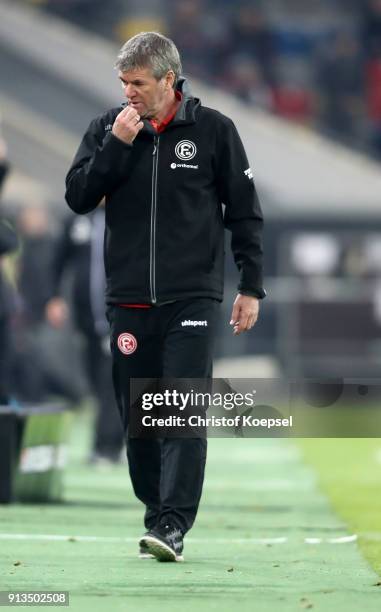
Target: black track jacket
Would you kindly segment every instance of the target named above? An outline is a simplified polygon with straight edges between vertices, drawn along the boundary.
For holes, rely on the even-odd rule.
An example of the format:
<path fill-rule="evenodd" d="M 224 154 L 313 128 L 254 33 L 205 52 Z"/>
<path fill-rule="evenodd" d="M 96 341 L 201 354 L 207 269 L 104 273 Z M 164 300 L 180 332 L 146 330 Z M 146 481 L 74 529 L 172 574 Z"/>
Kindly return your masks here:
<path fill-rule="evenodd" d="M 149 303 L 158 305 L 168 301 L 196 297 L 208 297 L 223 300 L 224 226 L 232 232 L 232 249 L 241 277 L 238 287 L 239 292 L 261 298 L 265 295 L 262 285 L 262 215 L 251 172 L 243 146 L 233 122 L 215 110 L 205 107 L 187 91 L 186 81 L 181 78 L 178 88 L 182 91 L 183 99 L 175 117 L 162 134 L 157 134 L 147 119 L 132 145 L 126 144 L 111 133 L 116 116 L 124 107 L 114 108 L 92 121 L 82 141 L 66 179 L 66 199 L 71 209 L 80 215 L 91 211 L 106 197 L 105 265 L 107 282 L 106 303 Z"/>

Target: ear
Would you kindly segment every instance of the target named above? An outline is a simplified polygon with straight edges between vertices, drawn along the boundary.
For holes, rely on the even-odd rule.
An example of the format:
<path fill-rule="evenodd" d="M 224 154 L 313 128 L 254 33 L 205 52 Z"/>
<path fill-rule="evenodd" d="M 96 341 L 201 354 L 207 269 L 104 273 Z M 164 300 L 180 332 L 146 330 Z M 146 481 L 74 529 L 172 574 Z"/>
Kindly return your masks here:
<path fill-rule="evenodd" d="M 168 89 L 172 89 L 175 81 L 175 75 L 173 71 L 171 70 L 169 70 L 166 75 L 165 77 L 166 83 L 166 88 Z"/>

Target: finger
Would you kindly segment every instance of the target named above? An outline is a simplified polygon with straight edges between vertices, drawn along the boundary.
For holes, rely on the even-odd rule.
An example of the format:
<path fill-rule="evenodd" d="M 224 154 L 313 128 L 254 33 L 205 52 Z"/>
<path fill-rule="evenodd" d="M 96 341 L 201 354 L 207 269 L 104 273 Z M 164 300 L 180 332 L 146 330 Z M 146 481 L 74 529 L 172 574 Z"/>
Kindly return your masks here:
<path fill-rule="evenodd" d="M 234 335 L 238 335 L 243 332 L 243 327 L 242 320 L 238 320 L 234 325 L 233 329 L 233 333 Z"/>
<path fill-rule="evenodd" d="M 137 115 L 137 111 L 134 108 L 127 106 L 120 112 L 116 118 L 116 120 L 123 121 L 130 121 L 133 117 Z"/>
<path fill-rule="evenodd" d="M 253 327 L 254 323 L 254 316 L 252 315 L 251 314 L 248 318 L 247 325 L 246 329 L 249 330 Z"/>
<path fill-rule="evenodd" d="M 121 112 L 121 114 L 126 115 L 137 113 L 136 109 L 132 106 L 128 105 L 126 105 Z"/>
<path fill-rule="evenodd" d="M 123 119 L 131 109 L 128 108 L 130 107 L 125 107 L 120 111 L 115 120 L 115 121 Z"/>
<path fill-rule="evenodd" d="M 130 127 L 130 126 L 134 126 L 140 121 L 140 117 L 135 110 L 133 114 L 126 115 L 123 119 L 123 121 L 124 125 Z"/>
<path fill-rule="evenodd" d="M 143 127 L 144 125 L 141 120 L 139 115 L 137 115 L 135 116 L 127 119 L 127 127 L 131 128 L 132 127 L 136 132 L 140 131 L 141 127 L 139 129 L 138 126 L 140 124 L 142 124 Z"/>
<path fill-rule="evenodd" d="M 239 321 L 240 315 L 240 309 L 239 305 L 234 304 L 233 307 L 231 315 L 230 325 L 234 325 L 235 323 Z"/>
<path fill-rule="evenodd" d="M 257 307 L 257 309 L 251 312 L 249 316 L 249 320 L 247 329 L 251 329 L 256 323 L 258 319 L 259 314 L 259 310 Z"/>
<path fill-rule="evenodd" d="M 233 334 L 235 335 L 239 335 L 243 331 L 242 326 L 240 322 L 237 322 L 234 326 L 233 330 Z"/>
<path fill-rule="evenodd" d="M 242 332 L 243 331 L 247 329 L 249 318 L 251 313 L 247 311 L 241 311 L 240 317 L 240 321 L 239 321 Z"/>
<path fill-rule="evenodd" d="M 253 322 L 253 313 L 249 311 L 250 312 L 241 311 L 240 316 L 240 320 L 238 321 L 234 327 L 234 334 L 237 335 L 245 331 L 247 331 L 252 328 Z"/>
<path fill-rule="evenodd" d="M 138 115 L 137 110 L 135 108 L 131 107 L 127 107 L 128 113 L 127 111 L 126 116 L 131 117 L 139 116 Z"/>
<path fill-rule="evenodd" d="M 134 130 L 137 135 L 138 131 L 140 131 L 141 127 L 136 131 L 135 130 L 139 123 L 141 123 L 140 118 L 140 117 L 136 112 L 134 109 L 133 114 L 125 115 L 118 120 L 118 118 L 115 123 L 117 128 L 119 126 L 123 129 Z"/>
<path fill-rule="evenodd" d="M 258 313 L 257 313 L 253 316 L 252 325 L 253 326 L 257 323 L 258 317 Z"/>

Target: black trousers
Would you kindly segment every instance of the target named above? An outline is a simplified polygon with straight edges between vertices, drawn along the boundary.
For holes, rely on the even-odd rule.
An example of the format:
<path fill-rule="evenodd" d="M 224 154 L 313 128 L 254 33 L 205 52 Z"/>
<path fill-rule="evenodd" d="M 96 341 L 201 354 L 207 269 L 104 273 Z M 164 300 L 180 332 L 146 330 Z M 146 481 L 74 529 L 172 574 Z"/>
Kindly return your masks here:
<path fill-rule="evenodd" d="M 127 439 L 127 453 L 130 475 L 135 494 L 146 506 L 144 524 L 148 530 L 164 518 L 175 524 L 184 533 L 190 529 L 195 519 L 202 491 L 207 449 L 206 438 L 181 438 L 147 439 L 128 437 L 130 402 L 130 378 L 212 378 L 213 345 L 220 302 L 209 298 L 197 298 L 144 309 L 126 308 L 115 306 L 108 307 L 108 316 L 111 327 L 111 344 L 113 359 L 113 379 L 117 402 Z M 194 327 L 190 322 L 205 322 Z"/>

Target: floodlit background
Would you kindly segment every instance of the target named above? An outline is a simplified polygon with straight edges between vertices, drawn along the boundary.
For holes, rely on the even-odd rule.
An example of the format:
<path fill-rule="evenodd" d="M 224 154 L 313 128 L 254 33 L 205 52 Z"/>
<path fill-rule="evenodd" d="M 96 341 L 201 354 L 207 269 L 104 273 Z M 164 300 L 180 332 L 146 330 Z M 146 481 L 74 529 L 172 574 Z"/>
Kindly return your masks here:
<path fill-rule="evenodd" d="M 194 92 L 207 104 L 213 105 L 234 118 L 244 140 L 265 214 L 266 286 L 269 296 L 263 303 L 260 320 L 252 333 L 232 339 L 228 321 L 237 278 L 235 267 L 228 257 L 226 294 L 217 347 L 217 357 L 240 359 L 234 374 L 264 376 L 283 374 L 295 376 L 377 377 L 381 360 L 380 328 L 381 320 L 381 231 L 379 226 L 381 133 L 381 1 L 315 0 L 307 3 L 297 0 L 276 0 L 269 2 L 194 0 L 101 1 L 95 0 L 2 0 L 0 7 L 0 104 L 5 139 L 12 168 L 3 193 L 2 210 L 15 219 L 21 208 L 43 206 L 47 217 L 39 230 L 48 244 L 69 212 L 64 200 L 64 176 L 82 135 L 92 117 L 123 100 L 113 67 L 116 50 L 125 39 L 144 28 L 158 30 L 173 38 L 182 52 L 185 74 L 190 78 Z M 49 245 L 37 266 L 42 277 L 49 260 Z M 31 298 L 21 292 L 19 307 Z M 43 280 L 32 289 L 44 293 Z"/>

